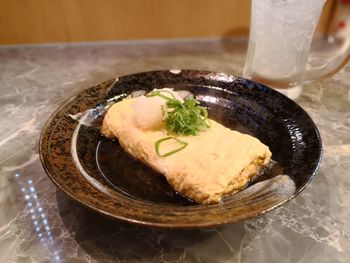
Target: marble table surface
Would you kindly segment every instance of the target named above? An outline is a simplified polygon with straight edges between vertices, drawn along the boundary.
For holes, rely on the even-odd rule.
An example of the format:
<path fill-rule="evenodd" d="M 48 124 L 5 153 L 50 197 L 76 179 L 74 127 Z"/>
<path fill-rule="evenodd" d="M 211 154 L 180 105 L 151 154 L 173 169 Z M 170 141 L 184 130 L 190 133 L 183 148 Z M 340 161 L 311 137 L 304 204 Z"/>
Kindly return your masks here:
<path fill-rule="evenodd" d="M 324 147 L 324 155 L 319 173 L 309 186 L 297 197 L 283 206 L 257 218 L 224 226 L 218 229 L 194 230 L 170 230 L 139 227 L 108 219 L 88 210 L 71 200 L 52 183 L 46 175 L 41 165 L 38 154 L 38 142 L 41 130 L 48 117 L 62 102 L 86 88 L 106 80 L 130 73 L 160 69 L 171 69 L 176 68 L 209 70 L 241 75 L 243 67 L 247 43 L 243 40 L 214 40 L 122 42 L 64 45 L 0 47 L 0 209 L 0 262 L 220 262 L 350 262 L 350 67 L 348 66 L 332 78 L 305 86 L 301 95 L 296 101 L 310 114 L 320 130 Z"/>

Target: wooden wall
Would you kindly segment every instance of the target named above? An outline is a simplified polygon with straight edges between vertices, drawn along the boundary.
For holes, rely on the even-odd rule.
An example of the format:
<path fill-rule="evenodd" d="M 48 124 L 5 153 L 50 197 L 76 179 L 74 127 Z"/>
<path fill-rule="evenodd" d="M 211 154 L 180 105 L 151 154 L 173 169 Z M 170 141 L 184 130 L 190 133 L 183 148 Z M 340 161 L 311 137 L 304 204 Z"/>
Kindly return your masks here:
<path fill-rule="evenodd" d="M 250 0 L 245 0 L 0 0 L 0 44 L 23 44 L 61 42 L 95 41 L 104 40 L 163 38 L 180 38 L 247 35 L 249 26 Z M 324 31 L 326 22 L 329 15 L 329 7 L 327 7 L 319 28 L 320 32 Z"/>

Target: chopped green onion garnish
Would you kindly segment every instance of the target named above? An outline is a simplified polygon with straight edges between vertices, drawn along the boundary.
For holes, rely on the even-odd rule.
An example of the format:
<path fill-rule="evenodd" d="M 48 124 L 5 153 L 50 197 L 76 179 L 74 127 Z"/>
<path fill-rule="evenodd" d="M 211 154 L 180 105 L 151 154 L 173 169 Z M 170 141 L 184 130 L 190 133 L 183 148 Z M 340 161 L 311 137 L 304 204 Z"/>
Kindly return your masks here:
<path fill-rule="evenodd" d="M 158 156 L 163 157 L 169 156 L 185 148 L 188 144 L 188 143 L 176 138 L 172 136 L 167 137 L 163 138 L 155 142 L 155 150 Z M 160 152 L 160 144 L 165 141 L 170 140 L 172 139 L 178 142 L 181 146 L 178 148 L 169 152 L 162 154 Z"/>
<path fill-rule="evenodd" d="M 161 107 L 161 109 L 163 116 L 163 121 L 165 122 L 168 133 L 173 133 L 179 135 L 197 135 L 199 131 L 203 131 L 210 127 L 208 117 L 208 113 L 205 107 L 199 106 L 199 101 L 193 98 L 189 98 L 183 101 L 183 102 L 176 98 L 172 92 L 168 91 L 161 90 L 159 91 L 153 91 L 146 95 L 148 97 L 158 96 L 166 100 L 166 105 Z M 170 94 L 170 96 L 164 95 L 164 93 Z"/>
<path fill-rule="evenodd" d="M 158 91 L 153 91 L 147 94 L 146 97 L 158 96 L 166 100 L 166 104 L 161 106 L 161 110 L 168 134 L 173 134 L 186 136 L 187 135 L 196 135 L 200 132 L 210 128 L 210 122 L 208 118 L 208 113 L 205 107 L 199 106 L 199 101 L 193 98 L 193 97 L 185 99 L 184 101 L 177 99 L 172 92 L 164 90 L 160 90 Z M 168 136 L 159 140 L 155 143 L 155 147 L 157 155 L 161 157 L 165 157 L 173 154 L 185 148 L 189 143 L 180 140 L 172 136 Z M 164 154 L 160 154 L 159 150 L 159 146 L 161 143 L 171 139 L 173 139 L 183 146 Z"/>

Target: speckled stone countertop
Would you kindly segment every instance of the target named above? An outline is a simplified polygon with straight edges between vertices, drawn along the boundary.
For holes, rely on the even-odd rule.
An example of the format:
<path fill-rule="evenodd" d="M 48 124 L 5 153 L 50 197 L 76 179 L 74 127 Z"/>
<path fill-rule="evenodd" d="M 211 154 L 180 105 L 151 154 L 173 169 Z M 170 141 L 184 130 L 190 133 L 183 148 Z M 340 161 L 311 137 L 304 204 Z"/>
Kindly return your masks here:
<path fill-rule="evenodd" d="M 205 262 L 346 262 L 350 260 L 350 72 L 349 66 L 330 79 L 305 86 L 301 97 L 296 100 L 311 116 L 319 128 L 323 140 L 324 154 L 320 170 L 314 181 L 297 197 L 283 206 L 257 218 L 225 226 L 219 229 L 179 231 L 138 227 L 107 219 L 84 208 L 66 197 L 47 177 L 41 165 L 38 154 L 38 143 L 41 130 L 48 117 L 62 102 L 82 90 L 103 81 L 127 74 L 144 71 L 175 68 L 208 70 L 242 75 L 246 46 L 245 40 L 224 41 L 216 40 L 168 42 L 157 41 L 143 42 L 121 42 L 96 44 L 4 47 L 0 48 L 0 202 L 0 262 Z M 30 193 L 35 198 L 35 202 L 24 202 Z"/>

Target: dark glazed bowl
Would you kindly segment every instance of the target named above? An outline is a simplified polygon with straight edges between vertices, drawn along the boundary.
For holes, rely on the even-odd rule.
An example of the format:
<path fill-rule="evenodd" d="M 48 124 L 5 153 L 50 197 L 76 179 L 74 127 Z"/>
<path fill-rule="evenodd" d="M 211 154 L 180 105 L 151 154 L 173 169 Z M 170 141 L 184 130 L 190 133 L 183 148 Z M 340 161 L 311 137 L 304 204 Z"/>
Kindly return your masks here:
<path fill-rule="evenodd" d="M 257 216 L 283 204 L 300 193 L 315 175 L 320 164 L 322 149 L 319 133 L 314 123 L 305 111 L 291 100 L 276 91 L 253 81 L 220 73 L 188 70 L 169 70 L 148 72 L 125 76 L 99 84 L 82 92 L 62 105 L 48 120 L 42 132 L 40 143 L 40 155 L 43 166 L 53 182 L 69 196 L 84 205 L 98 212 L 113 218 L 143 225 L 174 228 L 188 228 L 213 227 Z M 119 145 L 118 141 L 107 140 L 101 136 L 99 130 L 105 109 L 105 105 L 122 99 L 136 91 L 147 91 L 165 87 L 190 91 L 208 109 L 210 118 L 217 120 L 226 126 L 254 136 L 270 147 L 273 155 L 274 165 L 245 189 L 238 193 L 224 199 L 222 203 L 211 205 L 198 205 L 176 194 L 169 186 L 164 178 L 149 168 L 128 156 Z"/>

